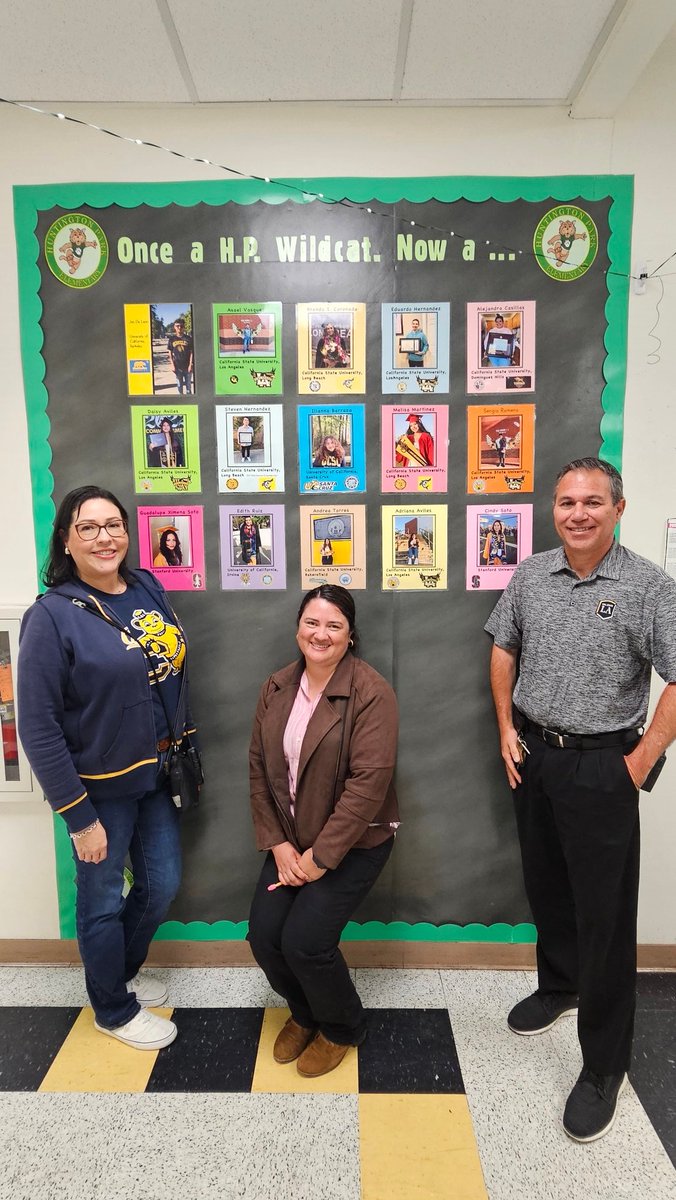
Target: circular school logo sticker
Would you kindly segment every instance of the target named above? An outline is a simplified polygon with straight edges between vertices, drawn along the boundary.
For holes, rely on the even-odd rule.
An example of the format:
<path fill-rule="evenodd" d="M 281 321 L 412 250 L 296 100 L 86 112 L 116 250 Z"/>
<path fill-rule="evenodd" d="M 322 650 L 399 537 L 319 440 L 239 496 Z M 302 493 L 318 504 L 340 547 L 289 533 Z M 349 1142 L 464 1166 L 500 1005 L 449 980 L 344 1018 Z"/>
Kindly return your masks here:
<path fill-rule="evenodd" d="M 66 286 L 74 288 L 88 288 L 97 283 L 105 272 L 109 259 L 109 249 L 107 239 L 101 227 L 87 215 L 80 213 L 71 213 L 61 217 L 50 226 L 45 239 L 44 250 L 47 263 L 54 276 Z"/>
<path fill-rule="evenodd" d="M 541 218 L 534 235 L 533 246 L 536 259 L 541 269 L 553 279 L 569 281 L 579 278 L 590 268 L 595 259 L 598 248 L 598 231 L 593 219 L 583 210 L 573 205 L 563 205 L 550 210 Z"/>

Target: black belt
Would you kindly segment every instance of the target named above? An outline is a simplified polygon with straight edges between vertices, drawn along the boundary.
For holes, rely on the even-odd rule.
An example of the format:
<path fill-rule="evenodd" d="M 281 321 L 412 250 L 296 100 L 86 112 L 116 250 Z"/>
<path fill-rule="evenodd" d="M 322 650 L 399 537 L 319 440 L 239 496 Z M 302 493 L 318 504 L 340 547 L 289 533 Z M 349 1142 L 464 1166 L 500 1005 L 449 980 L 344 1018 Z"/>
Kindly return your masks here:
<path fill-rule="evenodd" d="M 643 732 L 643 726 L 592 735 L 588 734 L 582 735 L 567 733 L 546 728 L 526 719 L 524 728 L 526 732 L 531 732 L 543 740 L 547 745 L 557 748 L 570 748 L 580 750 L 587 750 L 604 748 L 635 743 L 641 736 Z"/>

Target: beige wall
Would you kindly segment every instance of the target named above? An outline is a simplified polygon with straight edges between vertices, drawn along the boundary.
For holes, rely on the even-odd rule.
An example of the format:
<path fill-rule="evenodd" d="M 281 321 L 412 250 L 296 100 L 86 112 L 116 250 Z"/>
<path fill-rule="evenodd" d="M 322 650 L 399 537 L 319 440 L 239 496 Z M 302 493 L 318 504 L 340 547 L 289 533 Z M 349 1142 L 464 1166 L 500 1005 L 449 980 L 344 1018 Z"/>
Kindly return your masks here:
<path fill-rule="evenodd" d="M 661 49 L 615 120 L 573 120 L 559 109 L 508 109 L 499 119 L 511 121 L 513 134 L 487 156 L 478 149 L 496 141 L 489 137 L 496 115 L 493 110 L 331 107 L 343 130 L 340 175 L 587 174 L 634 173 L 636 188 L 632 259 L 645 258 L 651 270 L 676 247 L 673 198 L 676 191 L 676 170 L 672 153 L 676 111 L 676 36 Z M 4 507 L 0 604 L 30 602 L 36 592 L 27 437 L 22 385 L 11 187 L 16 184 L 74 181 L 149 181 L 223 178 L 223 173 L 28 112 L 2 107 L 0 111 L 0 254 L 4 267 L 0 301 L 4 337 L 0 426 Z M 335 148 L 325 139 L 326 108 L 303 105 L 138 109 L 124 106 L 68 107 L 68 112 L 134 137 L 163 142 L 183 151 L 268 176 L 336 175 Z M 650 281 L 645 297 L 631 297 L 624 465 L 628 502 L 623 539 L 633 549 L 661 563 L 666 517 L 676 515 L 676 404 L 669 332 L 676 326 L 676 259 L 672 260 L 660 308 L 661 361 L 647 365 L 660 285 Z M 43 803 L 0 803 L 0 937 L 51 937 L 58 929 L 50 815 Z M 676 752 L 652 796 L 642 797 L 644 839 L 639 941 L 676 943 L 676 897 L 673 885 L 673 848 L 676 843 Z M 402 147 L 416 147 L 414 169 Z"/>

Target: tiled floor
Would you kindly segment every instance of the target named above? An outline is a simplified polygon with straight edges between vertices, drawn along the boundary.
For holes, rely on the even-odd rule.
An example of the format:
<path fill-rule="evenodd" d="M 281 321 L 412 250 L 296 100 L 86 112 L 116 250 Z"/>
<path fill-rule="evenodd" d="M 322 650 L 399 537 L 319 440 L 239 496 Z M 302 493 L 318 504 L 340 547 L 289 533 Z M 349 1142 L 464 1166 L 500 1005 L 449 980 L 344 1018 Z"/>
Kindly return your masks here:
<path fill-rule="evenodd" d="M 370 1035 L 360 1051 L 351 1051 L 337 1071 L 321 1080 L 301 1080 L 293 1064 L 278 1067 L 271 1059 L 270 1047 L 286 1013 L 256 969 L 184 969 L 165 972 L 180 1036 L 172 1046 L 156 1054 L 133 1051 L 94 1031 L 79 969 L 0 967 L 0 1200 L 328 1200 L 676 1200 L 676 974 L 641 975 L 632 1088 L 625 1090 L 612 1133 L 594 1145 L 579 1146 L 566 1139 L 559 1122 L 564 1101 L 580 1067 L 574 1020 L 567 1019 L 539 1038 L 515 1038 L 503 1020 L 512 1004 L 533 988 L 533 977 L 523 972 L 357 970 L 357 985 L 370 1014 Z"/>

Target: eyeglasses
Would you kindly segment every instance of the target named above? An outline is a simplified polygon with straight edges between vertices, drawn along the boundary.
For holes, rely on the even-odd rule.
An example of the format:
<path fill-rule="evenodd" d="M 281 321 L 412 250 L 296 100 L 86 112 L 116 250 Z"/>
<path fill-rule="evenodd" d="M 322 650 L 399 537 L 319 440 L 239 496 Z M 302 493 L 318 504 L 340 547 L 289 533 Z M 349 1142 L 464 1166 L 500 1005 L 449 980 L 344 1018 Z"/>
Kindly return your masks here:
<path fill-rule="evenodd" d="M 125 536 L 127 532 L 127 522 L 122 519 L 111 519 L 102 525 L 94 522 L 85 522 L 75 525 L 75 529 L 80 539 L 86 541 L 91 541 L 95 540 L 99 537 L 101 530 L 105 529 L 106 533 L 111 537 L 116 538 Z"/>

